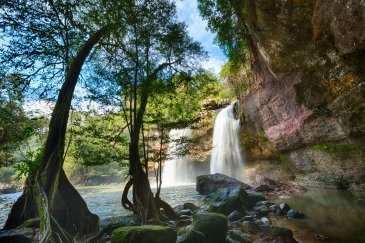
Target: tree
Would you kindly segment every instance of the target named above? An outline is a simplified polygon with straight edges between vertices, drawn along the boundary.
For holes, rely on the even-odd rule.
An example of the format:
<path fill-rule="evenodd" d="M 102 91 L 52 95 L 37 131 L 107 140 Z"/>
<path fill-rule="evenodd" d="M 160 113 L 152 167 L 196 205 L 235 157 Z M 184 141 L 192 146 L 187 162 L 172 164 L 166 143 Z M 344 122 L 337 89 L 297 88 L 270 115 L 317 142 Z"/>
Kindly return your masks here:
<path fill-rule="evenodd" d="M 19 226 L 27 220 L 38 217 L 40 221 L 40 242 L 52 241 L 71 242 L 74 237 L 80 237 L 87 234 L 94 234 L 98 232 L 98 217 L 89 211 L 84 201 L 76 190 L 69 182 L 62 168 L 65 148 L 65 135 L 72 98 L 81 69 L 92 49 L 110 30 L 110 25 L 106 25 L 98 30 L 85 31 L 85 26 L 81 24 L 85 15 L 76 14 L 78 9 L 82 14 L 88 9 L 84 2 L 67 0 L 63 1 L 45 1 L 39 0 L 33 1 L 22 0 L 18 1 L 1 1 L 0 25 L 3 41 L 7 43 L 1 53 L 0 59 L 5 69 L 13 72 L 17 70 L 26 81 L 39 83 L 44 80 L 45 85 L 41 94 L 45 95 L 49 91 L 54 92 L 58 82 L 62 84 L 51 118 L 47 139 L 43 149 L 38 158 L 39 164 L 36 171 L 31 172 L 26 181 L 26 185 L 22 195 L 13 206 L 5 225 L 4 229 L 14 228 Z"/>
<path fill-rule="evenodd" d="M 0 167 L 9 165 L 15 162 L 15 149 L 19 147 L 19 145 L 32 135 L 38 126 L 38 123 L 36 119 L 31 119 L 27 117 L 22 107 L 23 101 L 23 93 L 25 88 L 23 80 L 17 75 L 9 75 L 1 74 L 0 77 Z"/>
<path fill-rule="evenodd" d="M 146 0 L 139 1 L 125 1 L 123 11 L 119 13 L 123 18 L 123 23 L 126 31 L 113 36 L 112 43 L 106 46 L 105 52 L 100 55 L 101 60 L 97 64 L 102 64 L 100 73 L 108 84 L 100 84 L 96 87 L 115 87 L 115 97 L 119 97 L 123 116 L 127 123 L 130 142 L 129 147 L 129 180 L 126 185 L 122 197 L 122 206 L 140 216 L 144 221 L 150 218 L 160 218 L 159 207 L 168 208 L 165 202 L 153 196 L 150 186 L 146 169 L 147 161 L 143 161 L 143 149 L 141 145 L 144 132 L 144 119 L 147 105 L 152 94 L 159 91 L 159 83 L 170 83 L 174 76 L 184 71 L 187 79 L 192 74 L 194 65 L 198 66 L 195 62 L 204 55 L 201 46 L 189 37 L 184 24 L 177 22 L 175 5 L 171 1 L 165 0 L 150 1 Z M 133 185 L 133 201 L 129 200 L 127 196 Z M 103 93 L 110 98 L 110 89 Z M 98 94 L 100 99 L 106 98 L 98 92 L 93 92 Z M 105 70 L 106 62 L 110 68 Z"/>

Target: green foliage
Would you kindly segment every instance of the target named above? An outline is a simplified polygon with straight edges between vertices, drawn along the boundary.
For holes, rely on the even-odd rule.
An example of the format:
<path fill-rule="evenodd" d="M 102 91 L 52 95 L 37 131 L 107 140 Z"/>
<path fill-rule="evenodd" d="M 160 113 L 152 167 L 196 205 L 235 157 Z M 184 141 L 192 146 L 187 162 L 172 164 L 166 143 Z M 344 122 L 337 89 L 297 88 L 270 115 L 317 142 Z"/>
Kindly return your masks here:
<path fill-rule="evenodd" d="M 230 61 L 234 68 L 238 68 L 239 64 L 245 59 L 248 48 L 246 37 L 249 31 L 240 24 L 238 19 L 231 4 L 225 0 L 198 0 L 198 8 L 201 15 L 204 19 L 208 21 L 208 27 L 211 31 L 216 33 L 216 41 L 223 50 L 228 57 Z"/>
<path fill-rule="evenodd" d="M 222 86 L 212 73 L 202 72 L 197 75 L 192 77 L 186 77 L 183 73 L 173 78 L 172 82 L 167 84 L 163 83 L 159 83 L 158 92 L 151 94 L 150 101 L 147 107 L 146 112 L 145 122 L 149 124 L 155 124 L 160 127 L 171 128 L 180 128 L 189 126 L 192 122 L 196 120 L 198 113 L 202 106 L 203 101 L 210 98 L 219 99 L 228 98 L 229 94 L 225 92 Z"/>
<path fill-rule="evenodd" d="M 27 117 L 22 107 L 23 101 L 23 93 L 27 86 L 24 80 L 18 75 L 12 75 L 8 76 L 4 75 L 0 75 L 0 166 L 5 166 L 16 162 L 16 149 L 29 138 L 38 132 L 43 123 L 43 119 L 35 118 L 31 119 Z"/>
<path fill-rule="evenodd" d="M 79 164 L 86 166 L 94 166 L 107 164 L 112 162 L 116 162 L 122 166 L 128 158 L 127 137 L 125 130 L 126 126 L 123 121 L 120 114 L 99 114 L 77 113 L 72 113 L 71 122 L 67 135 L 69 141 L 71 142 L 68 157 L 66 160 L 71 160 Z"/>
<path fill-rule="evenodd" d="M 320 150 L 330 153 L 345 153 L 354 151 L 358 150 L 358 146 L 354 144 L 327 144 L 323 143 L 325 144 L 316 144 L 311 146 L 313 149 Z"/>
<path fill-rule="evenodd" d="M 14 165 L 16 172 L 17 173 L 15 178 L 16 180 L 20 180 L 22 178 L 27 176 L 28 174 L 36 171 L 39 165 L 41 159 L 42 153 L 42 149 L 39 147 L 36 151 L 28 150 L 24 156 L 19 162 Z"/>

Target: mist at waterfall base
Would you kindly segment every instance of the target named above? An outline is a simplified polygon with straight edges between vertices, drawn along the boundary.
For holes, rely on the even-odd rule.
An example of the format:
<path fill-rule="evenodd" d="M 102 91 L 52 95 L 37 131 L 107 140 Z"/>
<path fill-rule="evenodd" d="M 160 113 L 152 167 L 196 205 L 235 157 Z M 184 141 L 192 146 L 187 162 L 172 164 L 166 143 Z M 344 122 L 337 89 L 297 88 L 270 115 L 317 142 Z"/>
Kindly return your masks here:
<path fill-rule="evenodd" d="M 234 115 L 234 105 L 233 103 L 220 111 L 216 118 L 214 126 L 213 137 L 212 151 L 210 163 L 210 174 L 219 173 L 224 174 L 231 177 L 241 180 L 243 179 L 243 171 L 244 165 L 240 147 L 239 138 L 239 130 L 240 128 L 239 119 L 236 119 Z"/>
<path fill-rule="evenodd" d="M 182 140 L 190 138 L 192 132 L 190 128 L 185 128 L 181 129 L 172 129 L 169 134 L 170 141 L 168 147 L 168 154 L 172 158 L 165 161 L 162 174 L 162 178 L 163 182 L 162 186 L 164 187 L 168 186 L 185 185 L 195 183 L 195 176 L 196 176 L 192 161 L 186 156 L 179 156 L 179 152 L 185 144 L 182 144 Z"/>

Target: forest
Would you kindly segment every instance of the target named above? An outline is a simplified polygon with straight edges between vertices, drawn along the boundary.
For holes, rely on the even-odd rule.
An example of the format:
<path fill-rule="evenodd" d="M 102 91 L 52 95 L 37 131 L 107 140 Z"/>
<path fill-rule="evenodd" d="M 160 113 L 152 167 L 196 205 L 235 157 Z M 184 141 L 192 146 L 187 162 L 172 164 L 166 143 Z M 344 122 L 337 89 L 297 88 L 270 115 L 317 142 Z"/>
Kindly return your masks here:
<path fill-rule="evenodd" d="M 360 0 L 347 1 L 176 0 L 1 0 L 0 8 L 0 242 L 76 242 L 189 243 L 284 242 L 365 242 L 365 235 L 365 3 Z"/>

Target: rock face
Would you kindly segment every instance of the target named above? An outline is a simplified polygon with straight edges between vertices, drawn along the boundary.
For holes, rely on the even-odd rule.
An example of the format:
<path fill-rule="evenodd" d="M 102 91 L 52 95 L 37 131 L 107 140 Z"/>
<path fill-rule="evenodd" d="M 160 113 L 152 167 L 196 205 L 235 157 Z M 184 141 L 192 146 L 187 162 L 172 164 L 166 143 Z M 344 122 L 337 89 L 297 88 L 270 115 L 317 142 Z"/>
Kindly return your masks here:
<path fill-rule="evenodd" d="M 228 176 L 222 174 L 216 173 L 217 174 L 209 175 L 202 175 L 197 177 L 196 188 L 196 190 L 200 193 L 198 194 L 206 195 L 216 191 L 220 189 L 229 188 L 235 188 L 239 187 L 245 190 L 251 189 L 251 186 L 248 185 L 242 182 Z"/>
<path fill-rule="evenodd" d="M 272 177 L 290 179 L 296 178 L 304 183 L 313 181 L 319 185 L 335 187 L 338 180 L 345 180 L 351 189 L 365 189 L 365 111 L 365 2 L 360 0 L 296 0 L 256 0 L 240 1 L 230 0 L 240 20 L 245 22 L 251 32 L 256 56 L 253 73 L 255 78 L 247 92 L 242 97 L 240 104 L 241 119 L 244 127 L 242 134 L 244 146 L 248 160 L 253 162 L 253 168 L 259 164 L 266 164 L 266 173 L 260 168 L 263 174 L 268 174 Z M 281 162 L 283 172 L 273 172 L 271 161 Z M 257 174 L 255 170 L 251 174 Z"/>

